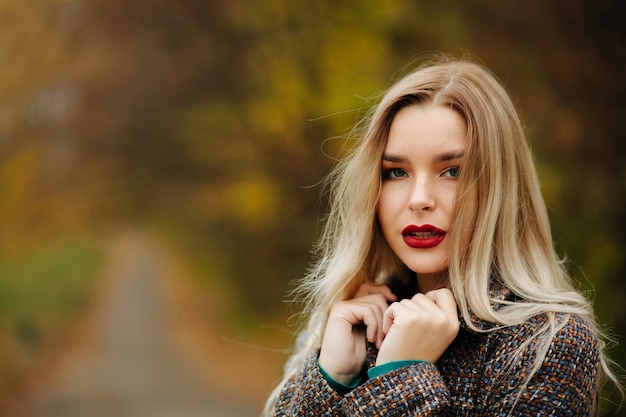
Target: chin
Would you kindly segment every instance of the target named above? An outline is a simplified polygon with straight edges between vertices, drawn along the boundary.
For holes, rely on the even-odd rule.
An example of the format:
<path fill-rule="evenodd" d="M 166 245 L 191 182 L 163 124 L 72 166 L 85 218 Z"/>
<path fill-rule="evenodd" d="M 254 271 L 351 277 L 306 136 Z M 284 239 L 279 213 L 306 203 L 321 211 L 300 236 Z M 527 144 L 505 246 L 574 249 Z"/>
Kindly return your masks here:
<path fill-rule="evenodd" d="M 448 266 L 447 258 L 445 261 L 434 262 L 430 263 L 418 262 L 405 262 L 405 265 L 412 271 L 419 275 L 437 275 L 444 274 L 446 270 L 447 272 Z"/>

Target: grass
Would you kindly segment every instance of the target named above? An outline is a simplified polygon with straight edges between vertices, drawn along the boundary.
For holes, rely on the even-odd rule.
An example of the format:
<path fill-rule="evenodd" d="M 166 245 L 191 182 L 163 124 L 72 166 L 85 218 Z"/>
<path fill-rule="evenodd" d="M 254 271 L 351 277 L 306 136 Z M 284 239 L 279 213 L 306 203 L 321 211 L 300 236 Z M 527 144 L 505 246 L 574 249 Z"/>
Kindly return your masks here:
<path fill-rule="evenodd" d="M 0 392 L 10 391 L 12 387 L 42 351 L 57 342 L 67 327 L 86 307 L 101 265 L 102 255 L 102 248 L 95 240 L 81 237 L 73 237 L 60 240 L 23 251 L 18 255 L 4 258 L 0 257 Z"/>

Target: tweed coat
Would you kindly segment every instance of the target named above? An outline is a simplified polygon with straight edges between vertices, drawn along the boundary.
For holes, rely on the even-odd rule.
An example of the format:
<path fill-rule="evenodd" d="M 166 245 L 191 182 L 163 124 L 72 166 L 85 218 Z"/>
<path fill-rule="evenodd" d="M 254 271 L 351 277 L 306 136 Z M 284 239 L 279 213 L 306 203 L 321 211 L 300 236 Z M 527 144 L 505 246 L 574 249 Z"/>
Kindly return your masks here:
<path fill-rule="evenodd" d="M 341 395 L 332 388 L 322 374 L 317 363 L 319 349 L 309 356 L 296 373 L 284 385 L 274 407 L 274 416 L 512 416 L 587 416 L 592 414 L 595 401 L 600 358 L 600 341 L 587 320 L 575 315 L 559 315 L 566 322 L 553 339 L 538 372 L 526 383 L 535 351 L 533 342 L 524 347 L 520 359 L 510 364 L 510 356 L 547 321 L 545 315 L 539 315 L 522 324 L 487 332 L 473 331 L 462 319 L 459 334 L 436 363 L 415 363 L 366 380 L 345 395 Z M 374 366 L 377 353 L 375 346 L 368 343 L 367 369 Z M 506 289 L 501 289 L 495 297 L 503 299 L 511 296 Z M 485 330 L 489 325 L 477 319 L 472 321 Z"/>

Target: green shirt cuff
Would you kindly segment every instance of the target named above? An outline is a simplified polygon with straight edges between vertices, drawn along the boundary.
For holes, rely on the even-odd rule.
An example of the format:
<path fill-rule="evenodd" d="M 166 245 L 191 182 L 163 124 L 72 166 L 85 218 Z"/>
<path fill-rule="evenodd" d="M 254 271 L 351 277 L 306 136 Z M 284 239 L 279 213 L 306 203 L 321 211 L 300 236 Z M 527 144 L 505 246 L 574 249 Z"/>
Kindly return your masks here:
<path fill-rule="evenodd" d="M 421 360 L 402 360 L 400 361 L 394 361 L 379 365 L 369 369 L 367 373 L 369 378 L 374 378 L 384 374 L 398 369 L 403 367 L 412 365 L 420 363 L 427 363 L 427 361 Z"/>
<path fill-rule="evenodd" d="M 320 371 L 322 375 L 332 389 L 336 391 L 338 394 L 343 396 L 358 386 L 361 382 L 361 378 L 358 378 L 349 385 L 344 384 L 333 379 L 320 365 L 318 360 L 317 364 Z"/>

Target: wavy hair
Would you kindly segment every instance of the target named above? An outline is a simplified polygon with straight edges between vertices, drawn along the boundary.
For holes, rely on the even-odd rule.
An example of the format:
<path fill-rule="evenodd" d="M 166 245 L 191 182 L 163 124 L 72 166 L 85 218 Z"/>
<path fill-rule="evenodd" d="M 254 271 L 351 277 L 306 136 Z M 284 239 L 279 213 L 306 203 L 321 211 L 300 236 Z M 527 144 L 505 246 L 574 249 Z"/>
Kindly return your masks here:
<path fill-rule="evenodd" d="M 575 289 L 561 259 L 554 250 L 547 210 L 541 193 L 532 155 L 517 113 L 507 93 L 494 75 L 482 66 L 470 61 L 439 57 L 436 62 L 429 62 L 397 81 L 352 132 L 358 143 L 347 157 L 340 162 L 327 180 L 330 207 L 323 232 L 315 248 L 318 259 L 296 290 L 296 294 L 305 302 L 306 337 L 285 368 L 285 377 L 268 400 L 265 411 L 268 415 L 281 387 L 310 353 L 319 346 L 330 307 L 337 301 L 351 298 L 362 282 L 369 281 L 390 285 L 399 282 L 408 285 L 415 277 L 391 251 L 382 235 L 376 216 L 376 209 L 381 183 L 381 162 L 391 124 L 396 113 L 407 105 L 429 104 L 446 106 L 458 112 L 467 123 L 467 139 L 463 169 L 460 175 L 455 207 L 456 215 L 449 232 L 449 284 L 462 314 L 469 327 L 477 331 L 489 331 L 521 323 L 538 314 L 545 314 L 548 319 L 532 341 L 537 350 L 534 365 L 526 382 L 538 371 L 555 334 L 566 322 L 569 314 L 576 314 L 586 319 L 599 336 L 603 335 L 596 324 L 590 302 Z M 495 277 L 523 302 L 502 302 L 498 305 L 490 297 L 489 287 Z M 620 386 L 609 366 L 610 360 L 601 354 L 600 381 L 610 379 Z M 472 323 L 472 315 L 494 325 L 485 330 Z M 529 340 L 518 352 L 531 345 Z"/>

